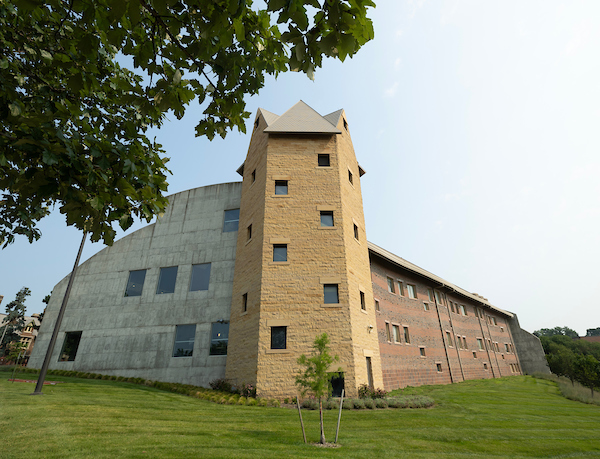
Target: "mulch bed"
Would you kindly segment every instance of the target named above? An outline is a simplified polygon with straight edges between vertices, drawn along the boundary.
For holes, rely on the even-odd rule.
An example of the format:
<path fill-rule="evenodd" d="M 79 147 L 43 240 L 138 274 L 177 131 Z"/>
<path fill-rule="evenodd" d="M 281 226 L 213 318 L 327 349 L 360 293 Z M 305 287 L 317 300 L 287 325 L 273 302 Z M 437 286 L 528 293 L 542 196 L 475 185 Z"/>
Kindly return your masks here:
<path fill-rule="evenodd" d="M 15 379 L 8 379 L 8 381 L 15 382 L 35 383 L 37 383 L 37 380 L 33 380 Z M 61 381 L 44 381 L 44 385 L 55 385 L 63 382 Z"/>

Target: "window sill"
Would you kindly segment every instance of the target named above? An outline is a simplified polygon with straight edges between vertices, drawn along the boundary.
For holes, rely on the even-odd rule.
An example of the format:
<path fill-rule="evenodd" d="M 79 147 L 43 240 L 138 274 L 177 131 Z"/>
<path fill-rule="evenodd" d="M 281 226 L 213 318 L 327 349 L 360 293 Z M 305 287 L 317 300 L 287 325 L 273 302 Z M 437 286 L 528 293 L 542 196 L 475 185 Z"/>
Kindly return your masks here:
<path fill-rule="evenodd" d="M 326 308 L 340 308 L 343 306 L 339 303 L 329 303 L 327 304 L 321 304 L 321 307 Z"/>
<path fill-rule="evenodd" d="M 331 166 L 316 166 L 315 169 L 318 170 L 330 170 L 334 168 Z"/>
<path fill-rule="evenodd" d="M 251 238 L 252 239 L 248 239 L 245 243 L 245 245 L 247 245 L 251 242 L 252 242 L 253 239 Z"/>
<path fill-rule="evenodd" d="M 243 312 L 239 315 L 241 316 L 244 316 L 248 314 L 248 311 L 247 310 Z"/>
<path fill-rule="evenodd" d="M 289 354 L 292 352 L 288 349 L 267 349 L 266 352 L 268 354 Z"/>
<path fill-rule="evenodd" d="M 280 194 L 278 195 L 275 194 L 270 197 L 277 198 L 288 198 L 292 195 L 287 194 L 283 195 L 284 194 Z"/>
<path fill-rule="evenodd" d="M 334 230 L 338 228 L 335 226 L 319 226 L 318 228 L 321 230 Z"/>
<path fill-rule="evenodd" d="M 361 308 L 360 311 L 365 314 L 368 315 L 368 312 L 364 309 Z"/>
<path fill-rule="evenodd" d="M 269 265 L 278 266 L 285 266 L 290 265 L 290 263 L 289 261 L 283 262 L 275 262 L 271 261 L 273 262 L 269 262 Z"/>

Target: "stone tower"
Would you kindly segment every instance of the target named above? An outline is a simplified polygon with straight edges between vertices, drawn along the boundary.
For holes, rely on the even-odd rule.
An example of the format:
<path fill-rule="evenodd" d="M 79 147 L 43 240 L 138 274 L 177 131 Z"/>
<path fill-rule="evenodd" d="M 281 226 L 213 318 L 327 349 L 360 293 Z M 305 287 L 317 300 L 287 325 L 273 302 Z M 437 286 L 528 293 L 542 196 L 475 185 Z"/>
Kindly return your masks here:
<path fill-rule="evenodd" d="M 358 385 L 383 386 L 360 183 L 363 172 L 356 159 L 344 111 L 340 110 L 323 117 L 301 101 L 281 116 L 259 109 L 246 159 L 238 171 L 243 178 L 230 322 L 226 377 L 239 384 L 243 382 L 256 384 L 258 396 L 286 397 L 296 395 L 295 377 L 300 368 L 296 361 L 301 354 L 311 354 L 315 337 L 325 332 L 329 335 L 331 352 L 340 359 L 331 369 L 342 368 L 347 396 L 356 396 Z"/>

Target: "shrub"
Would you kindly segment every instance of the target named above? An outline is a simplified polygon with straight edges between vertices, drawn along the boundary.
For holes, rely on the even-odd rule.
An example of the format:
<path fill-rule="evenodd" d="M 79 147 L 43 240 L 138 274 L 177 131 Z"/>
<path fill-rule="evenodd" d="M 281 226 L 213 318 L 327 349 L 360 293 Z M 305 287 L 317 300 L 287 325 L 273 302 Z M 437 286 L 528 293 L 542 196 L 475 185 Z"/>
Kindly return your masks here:
<path fill-rule="evenodd" d="M 284 398 L 284 404 L 288 404 L 290 403 L 290 399 L 288 398 Z"/>
<path fill-rule="evenodd" d="M 317 400 L 311 397 L 302 401 L 301 406 L 306 409 L 317 410 L 319 407 Z"/>
<path fill-rule="evenodd" d="M 409 405 L 408 404 L 405 398 L 399 398 L 395 397 L 387 400 L 388 406 L 391 408 L 405 408 Z"/>
<path fill-rule="evenodd" d="M 373 409 L 375 408 L 375 404 L 373 399 L 369 398 L 367 399 L 363 399 L 364 406 L 369 409 Z"/>
<path fill-rule="evenodd" d="M 250 384 L 242 383 L 242 384 L 239 391 L 242 396 L 247 397 L 256 397 L 256 388 L 254 385 Z"/>
<path fill-rule="evenodd" d="M 379 389 L 374 389 L 371 393 L 371 398 L 376 399 L 382 399 L 386 397 L 388 392 L 383 389 L 377 388 Z"/>
<path fill-rule="evenodd" d="M 344 399 L 342 408 L 346 410 L 353 409 L 354 407 L 354 400 L 352 399 Z"/>
<path fill-rule="evenodd" d="M 339 400 L 335 399 L 328 399 L 323 402 L 323 405 L 324 409 L 331 410 L 331 409 L 335 410 L 339 409 Z"/>
<path fill-rule="evenodd" d="M 232 386 L 230 382 L 226 379 L 224 378 L 219 378 L 209 382 L 210 387 L 214 390 L 228 392 L 232 392 Z"/>
<path fill-rule="evenodd" d="M 371 389 L 367 384 L 362 384 L 358 389 L 359 398 L 364 399 L 378 399 L 387 397 L 387 392 L 383 389 Z"/>
<path fill-rule="evenodd" d="M 379 398 L 375 400 L 375 404 L 376 408 L 388 408 L 388 404 L 386 400 L 382 398 Z"/>
<path fill-rule="evenodd" d="M 354 399 L 354 404 L 353 402 L 354 409 L 365 409 L 365 404 L 363 399 Z"/>

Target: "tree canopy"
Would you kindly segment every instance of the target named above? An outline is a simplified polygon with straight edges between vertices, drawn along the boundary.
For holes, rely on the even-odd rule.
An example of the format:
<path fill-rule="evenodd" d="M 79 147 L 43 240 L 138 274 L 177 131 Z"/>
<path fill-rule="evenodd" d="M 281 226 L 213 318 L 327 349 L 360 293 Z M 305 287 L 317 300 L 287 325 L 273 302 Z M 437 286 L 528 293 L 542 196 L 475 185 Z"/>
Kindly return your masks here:
<path fill-rule="evenodd" d="M 546 337 L 557 336 L 567 336 L 573 338 L 578 338 L 578 333 L 574 330 L 567 327 L 555 327 L 550 329 L 548 328 L 543 328 L 539 330 L 534 331 L 533 334 L 539 337 L 546 336 Z"/>
<path fill-rule="evenodd" d="M 213 138 L 235 128 L 245 133 L 245 96 L 257 93 L 263 87 L 266 74 L 275 75 L 288 70 L 305 72 L 311 79 L 315 69 L 322 66 L 324 56 L 344 60 L 357 52 L 363 44 L 373 38 L 373 27 L 366 10 L 375 4 L 370 0 L 267 0 L 265 7 L 254 7 L 250 0 L 0 0 L 0 233 L 0 245 L 7 247 L 19 233 L 32 241 L 41 237 L 37 224 L 55 204 L 66 217 L 67 224 L 89 232 L 92 240 L 111 244 L 116 233 L 113 224 L 128 228 L 136 216 L 147 221 L 165 208 L 167 160 L 160 145 L 146 136 L 149 127 L 160 127 L 167 111 L 181 119 L 188 104 L 196 99 L 204 112 L 196 128 L 196 135 Z M 135 69 L 131 70 L 119 63 L 130 59 Z"/>

